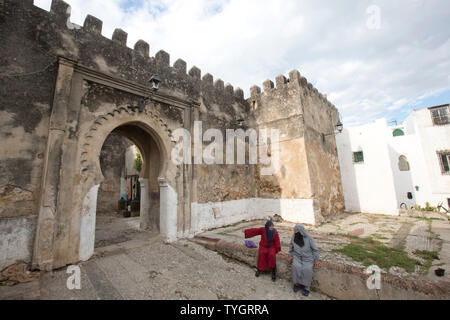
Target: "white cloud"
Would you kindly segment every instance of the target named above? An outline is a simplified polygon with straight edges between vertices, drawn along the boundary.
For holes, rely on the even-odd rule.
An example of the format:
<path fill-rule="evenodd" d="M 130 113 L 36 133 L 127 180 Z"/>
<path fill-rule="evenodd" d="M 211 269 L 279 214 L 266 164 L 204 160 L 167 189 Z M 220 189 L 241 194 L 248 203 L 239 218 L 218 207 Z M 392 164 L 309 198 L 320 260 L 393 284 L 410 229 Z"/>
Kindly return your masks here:
<path fill-rule="evenodd" d="M 360 124 L 413 105 L 429 96 L 450 89 L 450 32 L 448 26 L 450 7 L 448 0 L 400 0 L 396 1 L 378 0 L 369 1 L 363 0 L 320 1 L 296 0 L 144 0 L 141 5 L 127 6 L 126 0 L 66 0 L 72 7 L 72 21 L 82 25 L 85 16 L 90 13 L 104 21 L 104 35 L 110 38 L 114 28 L 123 28 L 129 35 L 128 45 L 132 48 L 137 40 L 142 39 L 150 43 L 152 55 L 161 49 L 170 53 L 172 62 L 179 58 L 199 67 L 203 74 L 209 73 L 247 91 L 254 84 L 261 85 L 263 81 L 296 68 L 340 109 L 344 119 L 353 124 Z M 367 28 L 367 8 L 373 4 L 380 7 L 381 29 L 372 31 Z M 50 0 L 35 0 L 35 4 L 49 10 Z"/>

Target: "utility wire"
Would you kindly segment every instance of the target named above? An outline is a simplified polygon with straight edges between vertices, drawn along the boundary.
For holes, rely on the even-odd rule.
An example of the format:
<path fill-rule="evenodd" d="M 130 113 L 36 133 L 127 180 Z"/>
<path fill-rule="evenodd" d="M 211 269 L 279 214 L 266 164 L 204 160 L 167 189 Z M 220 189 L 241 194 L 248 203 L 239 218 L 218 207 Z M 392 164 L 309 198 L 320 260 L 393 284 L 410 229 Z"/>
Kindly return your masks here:
<path fill-rule="evenodd" d="M 25 73 L 7 74 L 9 73 L 0 73 L 0 77 L 22 77 L 29 76 L 41 73 L 45 71 L 58 61 L 58 57 L 45 50 L 38 45 L 37 45 L 33 48 L 38 50 L 45 55 L 54 59 L 52 61 L 42 69 L 33 72 Z"/>
<path fill-rule="evenodd" d="M 29 76 L 41 73 L 47 70 L 48 69 L 57 62 L 58 59 L 56 59 L 50 63 L 44 68 L 40 70 L 28 73 L 20 73 L 14 74 L 0 73 L 0 77 L 22 77 Z"/>

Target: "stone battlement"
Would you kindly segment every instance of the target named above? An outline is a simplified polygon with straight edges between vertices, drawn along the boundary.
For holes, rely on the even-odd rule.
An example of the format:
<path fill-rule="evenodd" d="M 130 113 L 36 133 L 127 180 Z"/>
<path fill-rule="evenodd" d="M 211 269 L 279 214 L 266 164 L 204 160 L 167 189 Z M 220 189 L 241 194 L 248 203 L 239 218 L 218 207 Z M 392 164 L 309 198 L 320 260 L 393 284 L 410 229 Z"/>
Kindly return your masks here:
<path fill-rule="evenodd" d="M 240 99 L 244 99 L 244 93 L 242 89 L 238 88 L 234 89 L 234 88 L 230 83 L 224 84 L 223 80 L 219 79 L 214 80 L 214 77 L 210 74 L 208 73 L 202 77 L 202 86 L 207 88 L 208 87 L 213 87 L 217 90 L 216 92 L 222 93 L 227 95 L 232 96 L 234 95 L 235 97 Z"/>
<path fill-rule="evenodd" d="M 104 40 L 108 40 L 111 45 L 120 46 L 129 50 L 131 54 L 128 58 L 131 60 L 133 56 L 139 56 L 150 66 L 148 67 L 163 74 L 174 75 L 184 78 L 198 88 L 205 88 L 214 87 L 217 89 L 214 93 L 226 96 L 233 96 L 239 100 L 244 100 L 244 91 L 240 88 L 235 88 L 229 83 L 224 84 L 223 80 L 219 79 L 214 80 L 214 77 L 208 73 L 202 77 L 201 71 L 198 67 L 194 66 L 187 72 L 187 63 L 181 59 L 177 60 L 170 66 L 170 54 L 162 50 L 158 51 L 154 56 L 151 57 L 150 44 L 143 40 L 139 40 L 134 44 L 133 49 L 127 47 L 128 33 L 120 28 L 115 29 L 111 38 L 102 37 L 103 21 L 91 15 L 87 15 L 82 26 L 76 25 L 70 21 L 71 15 L 71 6 L 62 0 L 52 0 L 50 11 L 48 12 L 35 6 L 33 0 L 2 0 L 1 6 L 12 2 L 16 6 L 25 9 L 39 10 L 41 14 L 45 13 L 49 19 L 56 21 L 59 26 L 64 26 L 67 30 L 93 37 L 100 37 Z M 286 86 L 300 86 L 330 106 L 334 106 L 327 100 L 326 96 L 320 93 L 305 77 L 301 76 L 299 71 L 294 70 L 289 73 L 288 79 L 284 75 L 280 75 L 275 78 L 275 83 L 271 80 L 267 80 L 263 82 L 263 91 L 256 85 L 250 88 L 250 98 L 256 98 L 259 94 L 264 94 L 268 95 L 273 94 L 275 90 L 286 88 Z M 163 85 L 168 79 L 163 79 Z M 104 43 L 98 43 L 99 47 Z M 201 84 L 197 84 L 200 80 Z"/>
<path fill-rule="evenodd" d="M 215 93 L 227 98 L 232 97 L 241 102 L 245 99 L 243 89 L 235 88 L 229 83 L 225 84 L 221 79 L 214 80 L 213 76 L 208 73 L 202 77 L 201 70 L 195 65 L 187 72 L 187 64 L 183 59 L 178 59 L 171 66 L 170 59 L 170 54 L 161 50 L 151 57 L 150 44 L 143 40 L 136 41 L 133 48 L 127 47 L 128 35 L 124 30 L 118 28 L 114 30 L 111 40 L 102 35 L 103 21 L 91 15 L 87 15 L 82 27 L 71 22 L 71 6 L 64 1 L 60 0 L 52 0 L 51 7 L 49 12 L 35 6 L 33 0 L 5 0 L 0 3 L 0 6 L 7 6 L 13 9 L 5 14 L 18 15 L 20 10 L 30 11 L 40 16 L 40 20 L 47 20 L 56 23 L 61 31 L 75 34 L 74 40 L 70 40 L 77 48 L 72 48 L 63 54 L 57 44 L 54 49 L 56 54 L 67 56 L 90 66 L 96 67 L 100 65 L 105 67 L 101 61 L 85 61 L 89 55 L 89 60 L 94 60 L 92 56 L 98 53 L 98 56 L 104 56 L 100 53 L 108 52 L 112 59 L 116 55 L 121 58 L 111 63 L 106 61 L 108 67 L 101 71 L 126 70 L 125 66 L 132 66 L 138 70 L 139 75 L 133 75 L 130 80 L 140 82 L 147 81 L 151 74 L 158 73 L 162 80 L 161 89 L 175 89 L 179 85 L 186 96 L 193 96 L 192 91 L 196 91 L 194 96 L 198 96 L 202 90 L 212 87 L 216 88 Z M 87 39 L 90 46 L 83 45 Z M 125 67 L 117 66 L 118 62 Z M 80 51 L 85 51 L 77 56 Z M 24 23 L 31 23 L 29 20 Z M 46 28 L 42 28 L 43 33 Z"/>
<path fill-rule="evenodd" d="M 328 100 L 326 96 L 318 91 L 312 84 L 308 82 L 306 78 L 302 76 L 298 70 L 293 70 L 289 73 L 289 77 L 287 78 L 283 75 L 278 75 L 275 79 L 275 83 L 269 79 L 263 82 L 263 92 L 260 87 L 256 85 L 252 86 L 250 90 L 250 99 L 256 100 L 261 94 L 270 95 L 277 95 L 279 90 L 284 90 L 288 88 L 296 87 L 300 87 L 307 92 L 312 95 L 316 97 L 323 102 L 329 106 L 335 108 L 335 106 L 330 102 Z"/>

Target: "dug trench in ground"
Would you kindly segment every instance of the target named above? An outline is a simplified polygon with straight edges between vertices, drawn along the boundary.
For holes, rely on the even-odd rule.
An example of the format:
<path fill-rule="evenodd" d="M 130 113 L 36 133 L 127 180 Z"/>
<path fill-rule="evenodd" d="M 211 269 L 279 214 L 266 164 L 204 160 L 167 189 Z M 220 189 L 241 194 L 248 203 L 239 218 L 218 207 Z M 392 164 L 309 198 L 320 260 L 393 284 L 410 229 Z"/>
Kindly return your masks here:
<path fill-rule="evenodd" d="M 310 227 L 322 252 L 322 266 L 316 269 L 312 289 L 337 299 L 394 299 L 398 300 L 409 299 L 450 299 L 450 282 L 446 281 L 447 278 L 430 280 L 422 276 L 415 274 L 402 273 L 398 274 L 383 273 L 381 277 L 381 290 L 368 290 L 367 283 L 369 276 L 364 273 L 364 265 L 334 252 L 334 248 L 342 247 L 349 243 L 367 241 L 363 238 L 353 237 L 351 241 L 341 235 L 329 235 L 330 230 L 334 232 L 342 228 L 341 232 L 346 232 L 362 226 L 366 228 L 366 237 L 381 232 L 386 223 L 395 229 L 390 238 L 386 236 L 386 245 L 398 237 L 404 240 L 407 232 L 410 228 L 402 227 L 405 222 L 415 221 L 420 227 L 422 220 L 409 217 L 393 217 L 358 215 L 352 215 L 347 218 L 331 224 L 318 227 Z M 246 264 L 251 267 L 256 268 L 257 260 L 257 249 L 250 249 L 245 246 L 242 235 L 242 229 L 257 227 L 264 221 L 249 221 L 206 232 L 192 240 L 229 258 Z M 292 224 L 282 222 L 277 224 L 284 252 L 280 253 L 277 259 L 278 272 L 280 277 L 290 280 L 290 265 L 287 260 L 287 250 Z"/>

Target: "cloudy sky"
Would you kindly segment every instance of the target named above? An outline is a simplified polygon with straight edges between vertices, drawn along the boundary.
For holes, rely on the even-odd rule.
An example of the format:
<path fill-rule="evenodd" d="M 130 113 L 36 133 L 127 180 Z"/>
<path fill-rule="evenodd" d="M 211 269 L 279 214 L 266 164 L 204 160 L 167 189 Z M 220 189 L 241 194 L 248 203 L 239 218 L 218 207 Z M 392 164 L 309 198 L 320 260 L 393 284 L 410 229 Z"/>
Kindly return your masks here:
<path fill-rule="evenodd" d="M 103 36 L 110 38 L 115 28 L 121 28 L 128 33 L 128 46 L 132 47 L 140 38 L 151 44 L 151 55 L 162 49 L 171 54 L 172 63 L 180 57 L 188 63 L 188 69 L 195 65 L 201 69 L 203 75 L 209 72 L 214 76 L 243 89 L 248 97 L 249 88 L 255 84 L 262 86 L 262 82 L 267 79 L 274 80 L 276 76 L 297 68 L 320 92 L 327 94 L 330 101 L 339 108 L 346 126 L 364 124 L 379 118 L 401 122 L 415 109 L 450 103 L 450 0 L 315 0 L 80 0 L 66 0 L 72 7 L 72 22 L 82 25 L 87 13 L 103 20 Z M 34 0 L 36 6 L 49 10 L 51 0 Z"/>

